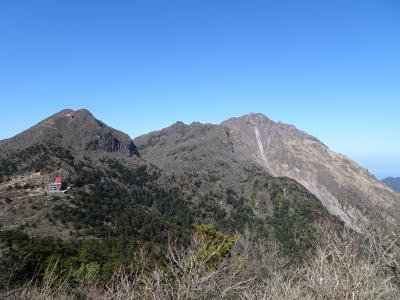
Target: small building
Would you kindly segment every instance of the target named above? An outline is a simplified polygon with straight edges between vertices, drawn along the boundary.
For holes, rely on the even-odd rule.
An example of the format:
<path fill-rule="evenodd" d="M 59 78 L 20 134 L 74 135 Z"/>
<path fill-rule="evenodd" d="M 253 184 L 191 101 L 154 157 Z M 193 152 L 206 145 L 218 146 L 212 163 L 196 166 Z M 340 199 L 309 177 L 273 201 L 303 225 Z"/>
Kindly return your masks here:
<path fill-rule="evenodd" d="M 54 182 L 49 185 L 49 191 L 52 192 L 62 192 L 66 190 L 67 189 L 67 185 L 66 182 L 63 181 L 61 176 L 56 176 Z"/>
<path fill-rule="evenodd" d="M 62 177 L 60 176 L 56 176 L 55 179 L 54 183 L 58 184 L 62 184 Z"/>

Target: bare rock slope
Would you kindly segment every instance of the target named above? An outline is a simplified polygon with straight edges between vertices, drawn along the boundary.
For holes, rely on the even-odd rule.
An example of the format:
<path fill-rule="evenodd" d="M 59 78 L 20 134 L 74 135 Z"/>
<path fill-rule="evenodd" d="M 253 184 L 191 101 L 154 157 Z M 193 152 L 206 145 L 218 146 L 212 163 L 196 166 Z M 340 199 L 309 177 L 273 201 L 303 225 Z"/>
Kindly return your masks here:
<path fill-rule="evenodd" d="M 222 123 L 222 125 L 230 128 L 232 133 L 242 142 L 244 152 L 250 151 L 252 158 L 262 165 L 272 174 L 276 176 L 286 176 L 298 181 L 318 197 L 326 208 L 333 214 L 341 217 L 347 224 L 351 224 L 358 213 L 364 214 L 370 212 L 393 212 L 398 209 L 400 202 L 399 196 L 384 185 L 366 170 L 345 156 L 334 152 L 317 139 L 297 129 L 293 126 L 274 122 L 261 114 L 249 114 L 239 118 L 232 118 Z"/>
<path fill-rule="evenodd" d="M 263 170 L 264 176 L 289 177 L 304 185 L 307 189 L 317 196 L 330 213 L 339 217 L 348 225 L 354 227 L 356 218 L 361 215 L 383 213 L 396 217 L 400 202 L 399 194 L 395 193 L 379 181 L 365 169 L 343 155 L 334 152 L 317 139 L 297 129 L 293 126 L 275 122 L 260 114 L 248 114 L 238 118 L 233 118 L 216 125 L 195 123 L 188 125 L 177 123 L 168 128 L 136 138 L 135 142 L 143 158 L 161 168 L 178 173 L 185 173 L 192 169 L 200 170 L 209 175 L 217 174 L 221 180 L 229 185 L 239 187 L 241 182 L 249 176 L 248 169 Z"/>

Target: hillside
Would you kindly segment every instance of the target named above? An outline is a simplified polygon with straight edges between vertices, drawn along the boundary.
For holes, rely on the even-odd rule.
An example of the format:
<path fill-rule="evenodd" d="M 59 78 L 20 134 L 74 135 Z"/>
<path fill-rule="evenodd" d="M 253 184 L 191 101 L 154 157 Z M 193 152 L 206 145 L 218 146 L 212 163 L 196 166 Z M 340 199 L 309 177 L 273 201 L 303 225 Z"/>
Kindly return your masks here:
<path fill-rule="evenodd" d="M 254 192 L 251 188 L 251 179 L 271 177 L 288 177 L 300 183 L 315 195 L 329 212 L 338 217 L 350 227 L 356 228 L 357 219 L 363 216 L 383 213 L 395 217 L 399 208 L 400 202 L 399 196 L 380 182 L 366 170 L 347 158 L 343 155 L 335 153 L 317 139 L 297 129 L 293 126 L 274 122 L 261 114 L 249 114 L 239 118 L 233 118 L 216 125 L 195 123 L 188 125 L 179 122 L 165 129 L 139 137 L 134 140 L 143 158 L 161 168 L 179 174 L 185 179 L 195 170 L 201 170 L 202 177 L 216 178 L 216 185 L 228 186 L 238 191 L 244 191 L 247 196 Z"/>
<path fill-rule="evenodd" d="M 90 228 L 96 231 L 100 225 L 93 229 L 93 211 L 84 209 L 83 205 L 88 205 L 87 197 L 91 195 L 100 197 L 99 189 L 110 198 L 125 183 L 121 180 L 116 182 L 121 174 L 116 175 L 115 170 L 123 167 L 128 169 L 133 178 L 123 178 L 133 182 L 129 188 L 145 189 L 147 181 L 156 180 L 157 172 L 151 168 L 147 168 L 143 161 L 139 158 L 137 149 L 129 136 L 108 126 L 95 118 L 91 113 L 86 110 L 75 111 L 72 116 L 67 116 L 73 111 L 69 110 L 63 110 L 12 138 L 0 142 L 0 198 L 2 198 L 0 220 L 2 227 L 8 229 L 22 228 L 31 234 L 48 235 L 67 238 L 77 235 L 85 236 Z M 61 175 L 64 181 L 72 189 L 65 193 L 50 193 L 47 189 L 57 175 Z M 112 228 L 118 220 L 114 219 L 107 222 L 106 228 Z M 96 215 L 100 219 L 104 219 L 109 212 L 104 212 L 102 216 Z M 150 188 L 158 186 L 155 182 Z M 77 224 L 85 222 L 85 226 Z M 115 215 L 111 218 L 120 218 Z M 76 215 L 71 213 L 72 209 Z"/>
<path fill-rule="evenodd" d="M 283 254 L 300 258 L 309 250 L 316 239 L 315 222 L 319 220 L 339 224 L 336 219 L 331 217 L 316 197 L 296 181 L 286 177 L 272 177 L 263 167 L 236 150 L 235 140 L 225 126 L 195 124 L 188 126 L 178 122 L 168 130 L 152 135 L 148 146 L 139 150 L 135 143 L 141 140 L 132 141 L 129 136 L 104 124 L 86 110 L 63 110 L 12 138 L 0 142 L 0 243 L 6 244 L 2 257 L 7 260 L 0 277 L 0 288 L 4 288 L 9 277 L 17 284 L 34 275 L 37 264 L 46 270 L 53 256 L 61 257 L 67 265 L 60 266 L 66 273 L 89 264 L 94 264 L 98 266 L 102 282 L 106 282 L 120 264 L 133 260 L 134 250 L 146 246 L 154 261 L 162 261 L 167 243 L 171 239 L 186 241 L 198 224 L 214 224 L 218 230 L 231 234 L 248 232 L 257 239 L 279 241 Z M 61 192 L 50 192 L 49 187 L 56 176 L 61 176 L 68 189 Z M 27 261 L 19 267 L 17 274 L 10 266 L 21 260 Z M 150 159 L 149 152 L 162 160 L 158 161 Z M 21 250 L 16 256 L 14 246 Z"/>
<path fill-rule="evenodd" d="M 166 276 L 161 283 L 154 283 L 167 294 L 159 298 L 169 298 L 169 288 L 181 288 L 180 278 L 194 282 L 192 276 L 202 276 L 215 269 L 209 295 L 223 295 L 228 287 L 219 289 L 212 284 L 227 276 L 241 285 L 245 283 L 259 284 L 260 289 L 273 278 L 283 278 L 278 288 L 296 281 L 302 291 L 315 282 L 314 275 L 325 270 L 329 279 L 332 270 L 352 275 L 363 274 L 362 280 L 367 295 L 381 295 L 373 289 L 381 285 L 387 295 L 397 295 L 397 289 L 391 287 L 397 277 L 396 257 L 386 258 L 387 248 L 393 246 L 384 220 L 390 220 L 391 231 L 396 237 L 398 194 L 381 184 L 364 169 L 340 154 L 336 154 L 315 138 L 289 125 L 274 122 L 261 114 L 251 114 L 228 120 L 219 125 L 195 123 L 188 125 L 178 122 L 169 127 L 134 139 L 98 120 L 87 110 L 63 110 L 14 137 L 0 142 L 0 296 L 4 290 L 22 291 L 14 288 L 28 283 L 26 298 L 36 298 L 36 285 L 43 294 L 45 285 L 64 287 L 61 294 L 77 298 L 90 294 L 90 290 L 97 290 L 99 299 L 110 293 L 112 299 L 117 290 L 131 296 L 133 291 L 123 291 L 123 282 L 136 283 L 137 299 L 147 297 L 154 276 Z M 360 239 L 359 215 L 376 225 Z M 67 189 L 60 192 L 48 191 L 56 175 L 61 177 Z M 335 261 L 324 261 L 327 252 L 336 251 Z M 307 277 L 288 277 L 300 270 Z M 316 259 L 323 262 L 322 266 L 309 264 Z M 109 290 L 109 284 L 119 284 L 118 288 Z M 192 267 L 186 271 L 187 261 L 191 261 Z M 254 286 L 245 285 L 248 291 L 254 290 Z M 344 258 L 348 267 L 342 272 Z M 185 295 L 193 295 L 193 286 Z M 208 279 L 199 279 L 199 286 Z M 231 295 L 242 293 L 233 289 Z M 366 267 L 370 272 L 359 272 Z M 222 287 L 231 283 L 221 282 Z"/>
<path fill-rule="evenodd" d="M 65 109 L 53 115 L 12 138 L 0 141 L 0 148 L 4 151 L 10 152 L 20 149 L 24 149 L 39 143 L 62 146 L 70 149 L 76 152 L 82 151 L 99 150 L 110 152 L 121 153 L 131 156 L 138 155 L 137 149 L 128 135 L 120 131 L 113 129 L 94 117 L 90 112 L 84 109 L 74 111 L 69 109 Z"/>
<path fill-rule="evenodd" d="M 400 200 L 399 195 L 390 190 L 365 169 L 341 154 L 335 153 L 317 139 L 297 129 L 293 126 L 274 122 L 260 114 L 250 114 L 239 118 L 234 118 L 222 123 L 244 139 L 256 155 L 254 159 L 262 164 L 276 176 L 288 176 L 302 184 L 318 197 L 326 208 L 333 214 L 338 216 L 349 225 L 359 215 L 388 214 L 397 219 Z"/>

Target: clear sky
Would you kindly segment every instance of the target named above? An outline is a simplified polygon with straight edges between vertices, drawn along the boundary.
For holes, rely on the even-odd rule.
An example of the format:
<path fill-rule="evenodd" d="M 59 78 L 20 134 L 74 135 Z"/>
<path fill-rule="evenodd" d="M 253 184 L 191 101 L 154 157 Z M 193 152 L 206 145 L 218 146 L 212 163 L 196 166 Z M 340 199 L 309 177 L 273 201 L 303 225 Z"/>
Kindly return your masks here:
<path fill-rule="evenodd" d="M 88 108 L 99 119 L 134 136 L 164 127 L 178 120 L 190 123 L 196 121 L 217 123 L 227 118 L 251 112 L 261 112 L 275 120 L 293 124 L 317 137 L 334 150 L 346 154 L 364 165 L 378 176 L 400 175 L 400 0 L 330 0 L 257 1 L 253 0 L 164 0 L 156 1 L 48 0 L 0 0 L 0 139 L 10 137 L 63 108 Z"/>

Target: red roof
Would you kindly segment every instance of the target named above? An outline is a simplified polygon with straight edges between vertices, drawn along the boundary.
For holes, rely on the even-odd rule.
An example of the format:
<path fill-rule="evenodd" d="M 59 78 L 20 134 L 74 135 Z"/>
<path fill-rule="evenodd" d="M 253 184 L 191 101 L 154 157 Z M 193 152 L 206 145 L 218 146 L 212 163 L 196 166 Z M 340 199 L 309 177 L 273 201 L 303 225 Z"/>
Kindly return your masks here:
<path fill-rule="evenodd" d="M 60 176 L 56 176 L 55 179 L 55 183 L 61 184 L 62 182 L 62 177 Z"/>

